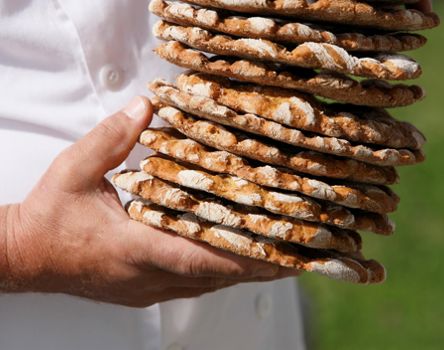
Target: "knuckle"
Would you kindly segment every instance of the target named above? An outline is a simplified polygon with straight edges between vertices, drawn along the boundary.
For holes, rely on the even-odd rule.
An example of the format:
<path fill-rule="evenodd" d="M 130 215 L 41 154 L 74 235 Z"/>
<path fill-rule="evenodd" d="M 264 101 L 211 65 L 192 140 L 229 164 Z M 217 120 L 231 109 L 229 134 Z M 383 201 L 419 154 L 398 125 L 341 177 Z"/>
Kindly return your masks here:
<path fill-rule="evenodd" d="M 173 263 L 168 264 L 168 270 L 172 271 L 177 274 L 183 276 L 190 276 L 191 274 L 191 270 L 188 261 L 185 260 L 181 258 L 178 259 L 178 260 Z"/>
<path fill-rule="evenodd" d="M 205 263 L 198 257 L 196 256 L 189 259 L 184 260 L 182 264 L 180 264 L 180 270 L 183 275 L 191 277 L 196 277 L 200 276 L 204 274 L 207 268 Z"/>
<path fill-rule="evenodd" d="M 192 249 L 188 251 L 183 253 L 177 257 L 176 265 L 176 269 L 179 274 L 184 276 L 191 277 L 198 277 L 203 275 L 208 268 L 207 266 L 208 264 L 202 256 Z"/>
<path fill-rule="evenodd" d="M 71 157 L 72 151 L 73 146 L 71 145 L 63 150 L 57 155 L 52 164 L 57 167 L 62 167 L 66 165 L 69 161 Z"/>
<path fill-rule="evenodd" d="M 106 119 L 96 127 L 93 131 L 95 133 L 101 138 L 104 138 L 118 141 L 126 138 L 126 131 L 127 129 L 126 124 L 123 119 L 124 119 L 124 113 L 119 113 L 115 115 Z"/>
<path fill-rule="evenodd" d="M 54 165 L 60 165 L 60 164 L 65 162 L 69 159 L 70 155 L 72 152 L 72 145 L 71 145 L 61 151 L 56 157 L 53 162 Z"/>
<path fill-rule="evenodd" d="M 49 169 L 49 173 L 53 170 L 59 177 L 66 177 L 72 175 L 76 170 L 74 165 L 72 161 L 73 157 L 73 151 L 74 145 L 71 145 L 62 151 L 53 161 Z"/>
<path fill-rule="evenodd" d="M 255 272 L 255 261 L 251 259 L 237 256 L 234 259 L 229 261 L 224 267 L 224 272 L 228 275 L 239 279 L 244 278 L 250 278 Z"/>
<path fill-rule="evenodd" d="M 243 266 L 233 261 L 216 261 L 209 259 L 199 258 L 201 259 L 193 259 L 190 263 L 190 271 L 193 276 L 220 276 L 234 278 L 242 278 L 249 275 L 249 271 Z M 212 281 L 216 284 L 216 278 Z"/>
<path fill-rule="evenodd" d="M 191 250 L 191 251 L 183 253 L 176 261 L 176 270 L 179 274 L 190 277 L 226 277 L 238 279 L 250 278 L 256 274 L 256 265 L 254 260 L 246 259 L 235 256 L 229 258 L 223 259 L 219 257 L 212 258 L 212 256 Z"/>
<path fill-rule="evenodd" d="M 225 266 L 223 272 L 227 275 L 236 278 L 243 278 L 247 277 L 251 274 L 250 273 L 249 269 L 245 266 L 241 264 L 232 262 L 231 262 Z"/>

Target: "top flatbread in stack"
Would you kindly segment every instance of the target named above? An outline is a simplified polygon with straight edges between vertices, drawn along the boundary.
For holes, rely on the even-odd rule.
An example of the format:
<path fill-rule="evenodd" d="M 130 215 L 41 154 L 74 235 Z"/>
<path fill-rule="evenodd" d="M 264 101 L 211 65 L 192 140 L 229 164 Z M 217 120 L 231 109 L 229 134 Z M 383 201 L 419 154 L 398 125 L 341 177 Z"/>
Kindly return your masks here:
<path fill-rule="evenodd" d="M 365 259 L 361 253 L 362 241 L 357 229 L 390 236 L 395 227 L 386 214 L 395 211 L 400 198 L 386 186 L 399 181 L 395 167 L 423 162 L 425 137 L 412 124 L 396 120 L 383 108 L 411 105 L 425 96 L 421 88 L 402 81 L 418 78 L 423 73 L 419 63 L 401 52 L 419 49 L 426 43 L 425 37 L 412 31 L 436 27 L 440 21 L 435 14 L 409 9 L 412 0 L 387 1 L 333 0 L 268 1 L 196 0 L 173 1 L 153 0 L 149 9 L 161 19 L 153 27 L 154 35 L 165 41 L 154 51 L 166 60 L 189 70 L 170 82 L 159 79 L 149 83 L 155 111 L 170 127 L 144 130 L 139 142 L 157 153 L 141 162 L 140 171 L 125 171 L 112 177 L 114 184 L 140 198 L 128 204 L 128 212 L 133 219 L 237 254 L 283 266 L 319 273 L 335 279 L 357 283 L 379 283 L 385 279 L 385 269 L 377 261 Z"/>
<path fill-rule="evenodd" d="M 257 39 L 265 39 L 273 41 L 293 44 L 298 43 L 313 42 L 333 44 L 350 51 L 370 51 L 393 52 L 408 51 L 420 48 L 426 43 L 426 37 L 417 34 L 405 33 L 397 33 L 383 35 L 379 34 L 370 34 L 366 35 L 358 32 L 348 31 L 343 31 L 336 34 L 326 28 L 319 26 L 310 26 L 300 22 L 288 19 L 282 20 L 277 20 L 273 18 L 259 17 L 232 16 L 226 12 L 219 13 L 214 10 L 203 8 L 195 8 L 187 4 L 176 2 L 168 3 L 163 0 L 153 0 L 150 5 L 150 10 L 166 21 L 180 25 L 194 27 L 198 27 L 238 37 Z"/>
<path fill-rule="evenodd" d="M 223 0 L 188 0 L 185 2 L 206 7 L 212 7 L 244 13 L 257 14 L 302 18 L 306 20 L 335 23 L 342 25 L 350 25 L 358 27 L 366 27 L 374 29 L 383 29 L 389 31 L 406 31 L 428 29 L 436 27 L 439 23 L 439 17 L 433 13 L 426 14 L 419 11 L 402 8 L 401 9 L 385 7 L 378 7 L 377 1 L 335 0 L 302 0 L 298 1 L 278 0 L 245 0 L 241 1 Z M 407 1 L 395 1 L 396 4 L 403 3 L 407 3 Z"/>

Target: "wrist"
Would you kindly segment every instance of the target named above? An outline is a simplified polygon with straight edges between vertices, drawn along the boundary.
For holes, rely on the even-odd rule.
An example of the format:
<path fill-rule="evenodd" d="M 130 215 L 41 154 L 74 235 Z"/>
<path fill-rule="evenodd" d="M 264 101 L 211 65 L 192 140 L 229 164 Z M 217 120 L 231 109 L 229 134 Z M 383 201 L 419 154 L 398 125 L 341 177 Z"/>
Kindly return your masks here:
<path fill-rule="evenodd" d="M 22 222 L 20 213 L 21 209 L 20 204 L 13 204 L 0 208 L 0 221 L 2 224 L 0 231 L 0 292 L 12 293 L 31 292 L 37 292 L 39 275 L 38 271 L 43 265 L 34 259 L 33 244 L 27 244 L 25 237 L 29 235 L 23 228 L 24 226 Z"/>
<path fill-rule="evenodd" d="M 0 291 L 7 292 L 12 292 L 15 284 L 13 280 L 10 262 L 9 251 L 9 241 L 11 237 L 11 230 L 15 225 L 11 222 L 14 215 L 12 211 L 16 210 L 15 205 L 8 205 L 0 207 L 0 273 Z"/>
<path fill-rule="evenodd" d="M 49 213 L 31 210 L 34 215 L 30 216 L 30 212 L 25 203 L 10 205 L 6 207 L 0 207 L 0 212 L 2 226 L 0 240 L 0 292 L 11 293 L 24 293 L 28 292 L 47 293 L 60 293 L 69 292 L 70 286 L 70 277 L 75 275 L 77 266 L 68 264 L 54 264 L 55 257 L 51 252 L 51 247 L 57 244 L 48 242 L 47 237 L 52 229 L 43 218 Z"/>

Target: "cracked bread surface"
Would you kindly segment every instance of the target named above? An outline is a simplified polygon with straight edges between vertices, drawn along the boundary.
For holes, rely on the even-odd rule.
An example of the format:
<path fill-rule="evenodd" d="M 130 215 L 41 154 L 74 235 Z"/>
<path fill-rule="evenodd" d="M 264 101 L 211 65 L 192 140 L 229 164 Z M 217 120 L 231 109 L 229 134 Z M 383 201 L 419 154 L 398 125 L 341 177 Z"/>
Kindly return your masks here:
<path fill-rule="evenodd" d="M 398 175 L 394 167 L 383 167 L 370 164 L 351 159 L 341 158 L 312 151 L 299 151 L 286 149 L 280 145 L 278 147 L 270 142 L 265 143 L 259 139 L 243 133 L 228 129 L 213 122 L 197 119 L 173 107 L 166 107 L 157 100 L 153 99 L 153 105 L 156 111 L 157 115 L 190 138 L 209 146 L 268 164 L 280 166 L 311 175 L 359 182 L 362 183 L 384 185 L 396 183 L 398 179 Z"/>
<path fill-rule="evenodd" d="M 320 249 L 330 249 L 342 252 L 358 252 L 361 248 L 362 239 L 356 231 L 345 230 L 282 216 L 273 215 L 262 210 L 226 202 L 211 196 L 195 192 L 191 192 L 187 189 L 145 174 L 131 171 L 114 175 L 112 181 L 118 187 L 153 203 L 174 210 L 191 213 L 204 220 L 238 229 L 245 229 L 262 236 L 304 245 L 308 247 Z"/>
<path fill-rule="evenodd" d="M 319 201 L 297 194 L 271 190 L 240 178 L 228 175 L 212 174 L 188 164 L 180 164 L 176 161 L 156 156 L 151 156 L 141 162 L 141 170 L 148 174 L 176 184 L 182 186 L 214 195 L 239 204 L 262 208 L 272 213 L 291 217 L 306 221 L 317 222 L 352 230 L 362 230 L 385 234 L 391 234 L 395 227 L 387 215 L 350 209 L 334 204 Z"/>
<path fill-rule="evenodd" d="M 248 231 L 235 229 L 220 225 L 212 224 L 198 218 L 191 213 L 181 214 L 146 202 L 134 201 L 128 207 L 128 213 L 132 219 L 157 228 L 172 231 L 184 237 L 208 243 L 212 246 L 221 249 L 240 255 L 273 263 L 283 267 L 294 268 L 306 271 L 319 273 L 334 279 L 363 284 L 380 283 L 385 280 L 385 270 L 383 266 L 374 260 L 365 260 L 332 251 L 311 249 L 254 235 Z"/>
<path fill-rule="evenodd" d="M 243 13 L 256 14 L 273 15 L 287 17 L 295 17 L 306 20 L 312 20 L 318 22 L 323 22 L 336 23 L 380 29 L 391 31 L 413 31 L 434 28 L 440 24 L 440 19 L 436 13 L 424 13 L 420 11 L 411 9 L 387 7 L 387 8 L 376 6 L 368 2 L 352 0 L 299 0 L 295 1 L 283 0 L 244 0 L 240 1 L 228 0 L 184 0 L 185 2 L 205 7 L 225 9 Z"/>
<path fill-rule="evenodd" d="M 426 141 L 425 137 L 416 127 L 409 123 L 396 120 L 386 110 L 379 108 L 362 108 L 346 105 L 327 103 L 323 103 L 309 95 L 293 92 L 283 89 L 272 88 L 235 82 L 225 78 L 219 78 L 204 74 L 192 72 L 188 72 L 177 76 L 176 81 L 176 87 L 181 91 L 210 98 L 223 105 L 242 113 L 252 113 L 267 119 L 292 127 L 331 137 L 343 138 L 356 143 L 381 145 L 389 148 L 418 150 L 422 148 Z"/>
<path fill-rule="evenodd" d="M 178 66 L 195 71 L 237 80 L 243 82 L 254 83 L 260 86 L 267 86 L 283 88 L 293 91 L 298 91 L 313 94 L 336 101 L 362 106 L 380 107 L 389 108 L 407 106 L 423 99 L 425 93 L 422 88 L 416 85 L 392 84 L 386 81 L 371 79 L 360 81 L 342 74 L 323 71 L 319 72 L 312 70 L 293 67 L 283 67 L 278 64 L 254 61 L 235 57 L 216 56 L 210 57 L 177 41 L 169 41 L 158 46 L 155 51 L 160 57 Z"/>
<path fill-rule="evenodd" d="M 150 4 L 150 11 L 159 17 L 171 23 L 180 25 L 197 27 L 234 36 L 258 39 L 267 39 L 271 41 L 294 43 L 315 42 L 333 44 L 350 51 L 364 51 L 395 52 L 415 50 L 423 46 L 427 40 L 424 36 L 416 34 L 406 33 L 366 34 L 355 31 L 348 31 L 335 33 L 326 27 L 285 20 L 277 20 L 273 18 L 259 17 L 245 17 L 211 9 L 194 7 L 188 4 L 161 0 L 153 0 Z"/>
<path fill-rule="evenodd" d="M 266 137 L 288 145 L 341 157 L 345 157 L 380 166 L 392 166 L 411 165 L 424 161 L 424 156 L 422 150 L 414 150 L 387 148 L 361 144 L 355 145 L 344 139 L 319 135 L 310 135 L 298 129 L 285 126 L 272 120 L 262 118 L 254 114 L 240 114 L 208 97 L 190 94 L 179 90 L 173 85 L 158 80 L 149 85 L 152 91 L 161 101 L 167 105 L 175 107 L 192 115 L 257 135 Z M 314 115 L 314 111 L 310 104 L 297 104 L 297 108 L 304 108 L 306 112 Z M 288 116 L 287 110 L 278 110 L 276 116 L 283 117 Z M 288 109 L 289 104 L 282 104 Z"/>
<path fill-rule="evenodd" d="M 388 188 L 361 184 L 339 184 L 327 179 L 320 180 L 316 178 L 300 175 L 290 170 L 263 164 L 253 165 L 245 159 L 225 151 L 217 151 L 188 138 L 171 128 L 151 129 L 146 130 L 141 134 L 139 142 L 157 152 L 184 162 L 190 163 L 201 167 L 214 173 L 223 173 L 238 177 L 263 186 L 285 190 L 299 192 L 314 198 L 330 201 L 347 207 L 380 213 L 386 213 L 395 211 L 400 198 Z"/>
<path fill-rule="evenodd" d="M 335 72 L 350 74 L 363 77 L 391 80 L 405 80 L 418 78 L 422 72 L 420 65 L 411 58 L 400 54 L 379 53 L 366 57 L 353 56 L 343 49 L 335 45 L 322 43 L 306 42 L 291 49 L 265 39 L 235 38 L 225 35 L 215 34 L 198 27 L 187 27 L 174 25 L 161 20 L 153 27 L 153 33 L 157 38 L 168 41 L 173 40 L 178 41 L 184 44 L 211 54 L 233 56 L 279 63 L 292 66 L 317 69 L 325 69 Z"/>

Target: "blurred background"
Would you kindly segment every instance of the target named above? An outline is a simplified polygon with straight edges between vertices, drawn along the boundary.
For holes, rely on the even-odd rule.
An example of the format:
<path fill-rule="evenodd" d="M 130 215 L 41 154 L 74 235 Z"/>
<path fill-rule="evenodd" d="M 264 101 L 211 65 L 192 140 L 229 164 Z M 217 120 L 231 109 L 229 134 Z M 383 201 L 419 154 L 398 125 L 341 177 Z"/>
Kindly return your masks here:
<path fill-rule="evenodd" d="M 367 257 L 376 259 L 385 264 L 388 271 L 388 279 L 385 284 L 373 286 L 358 286 L 332 281 L 313 274 L 305 274 L 300 280 L 310 303 L 310 328 L 311 348 L 316 350 L 339 349 L 344 350 L 389 349 L 444 349 L 444 249 L 444 26 L 424 33 L 430 39 L 425 48 L 409 54 L 422 64 L 424 73 L 418 84 L 426 89 L 428 98 L 414 106 L 392 110 L 394 115 L 400 119 L 412 122 L 424 132 L 428 139 L 426 147 L 427 162 L 418 166 L 400 169 L 401 182 L 393 188 L 402 197 L 398 212 L 392 216 L 397 225 L 396 235 L 385 237 L 364 233 L 364 252 Z M 435 9 L 444 20 L 444 1 L 434 1 Z"/>

